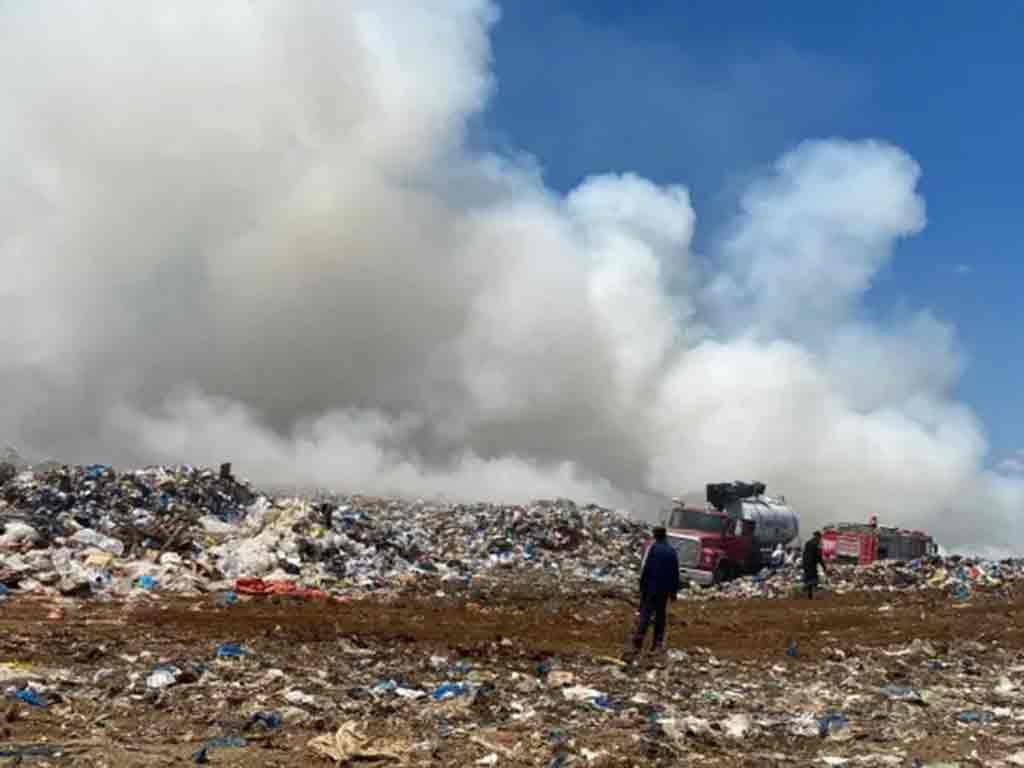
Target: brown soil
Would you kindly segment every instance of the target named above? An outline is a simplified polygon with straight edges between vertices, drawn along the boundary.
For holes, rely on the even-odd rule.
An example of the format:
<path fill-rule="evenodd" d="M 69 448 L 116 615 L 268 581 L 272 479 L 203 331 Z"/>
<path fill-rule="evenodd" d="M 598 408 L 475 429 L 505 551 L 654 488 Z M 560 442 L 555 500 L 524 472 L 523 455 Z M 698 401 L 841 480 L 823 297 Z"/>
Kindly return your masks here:
<path fill-rule="evenodd" d="M 18 662 L 41 668 L 70 670 L 84 689 L 99 684 L 90 679 L 99 669 L 127 668 L 122 657 L 151 652 L 152 660 L 209 659 L 218 642 L 241 642 L 265 668 L 281 668 L 290 679 L 307 679 L 315 673 L 341 684 L 352 669 L 339 670 L 338 639 L 375 651 L 401 670 L 434 653 L 479 660 L 481 667 L 500 662 L 502 669 L 531 673 L 539 660 L 553 656 L 578 665 L 598 664 L 597 658 L 621 655 L 635 613 L 628 601 L 610 596 L 579 598 L 507 596 L 494 602 L 407 595 L 368 598 L 348 603 L 303 602 L 286 598 L 253 599 L 226 609 L 215 609 L 210 599 L 188 600 L 166 596 L 124 604 L 60 602 L 65 615 L 51 619 L 56 602 L 19 596 L 0 604 L 0 662 Z M 836 651 L 867 654 L 871 648 L 927 640 L 940 649 L 952 642 L 976 641 L 1014 653 L 1024 652 L 1024 594 L 977 594 L 968 603 L 954 603 L 939 593 L 920 592 L 825 595 L 815 600 L 738 600 L 680 601 L 670 606 L 669 646 L 716 657 L 754 670 L 775 664 L 813 665 Z M 0 744 L 61 743 L 78 752 L 70 765 L 181 765 L 203 740 L 254 699 L 247 686 L 198 691 L 169 700 L 147 697 L 144 685 L 128 699 L 114 682 L 105 696 L 90 696 L 85 706 L 70 692 L 67 706 L 32 710 L 20 704 L 0 714 Z M 241 750 L 211 752 L 210 765 L 283 766 L 320 765 L 304 746 L 310 737 L 337 727 L 339 717 L 315 718 L 298 728 L 286 728 Z M 367 702 L 361 717 L 384 727 L 402 711 Z M 956 753 L 961 737 L 954 728 L 928 738 L 939 740 L 926 751 Z M 717 765 L 766 765 L 739 752 L 721 755 Z M 452 754 L 437 753 L 427 764 L 457 765 Z M 24 765 L 66 764 L 56 760 L 25 759 Z M 800 656 L 787 659 L 783 650 L 794 641 Z M 501 760 L 501 765 L 547 764 Z M 777 753 L 787 748 L 766 744 Z"/>

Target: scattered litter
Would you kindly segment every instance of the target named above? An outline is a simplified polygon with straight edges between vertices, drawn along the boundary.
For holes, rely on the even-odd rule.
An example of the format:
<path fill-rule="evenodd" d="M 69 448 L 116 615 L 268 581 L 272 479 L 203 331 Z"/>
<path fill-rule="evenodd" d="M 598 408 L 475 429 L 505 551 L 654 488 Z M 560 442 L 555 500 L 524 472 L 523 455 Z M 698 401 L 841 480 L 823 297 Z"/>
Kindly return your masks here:
<path fill-rule="evenodd" d="M 137 584 L 141 588 L 147 590 L 155 589 L 158 585 L 157 579 L 149 575 L 144 575 L 138 578 Z"/>
<path fill-rule="evenodd" d="M 14 696 L 17 700 L 36 708 L 45 708 L 48 706 L 44 699 L 40 697 L 39 693 L 29 687 L 15 691 Z"/>
<path fill-rule="evenodd" d="M 901 701 L 918 704 L 925 704 L 925 700 L 919 692 L 911 688 L 893 685 L 887 685 L 881 688 L 880 692 L 889 698 Z"/>
<path fill-rule="evenodd" d="M 146 679 L 147 688 L 158 689 L 174 685 L 177 681 L 181 671 L 174 667 L 156 667 Z"/>
<path fill-rule="evenodd" d="M 799 565 L 788 564 L 710 587 L 684 590 L 671 610 L 668 653 L 626 666 L 607 642 L 611 626 L 625 644 L 636 607 L 637 572 L 650 527 L 614 510 L 557 499 L 519 504 L 466 504 L 360 496 L 274 497 L 259 494 L 227 472 L 184 466 L 122 471 L 99 465 L 18 470 L 0 482 L 0 598 L 14 619 L 0 643 L 0 692 L 17 727 L 58 718 L 113 742 L 128 717 L 169 718 L 198 763 L 218 762 L 211 749 L 295 749 L 340 763 L 495 765 L 713 764 L 746 750 L 750 765 L 799 764 L 907 768 L 917 738 L 984 741 L 985 752 L 964 764 L 1024 765 L 1019 734 L 1024 677 L 1019 644 L 998 631 L 1004 611 L 997 609 L 981 635 L 965 624 L 992 604 L 1017 610 L 1024 563 L 949 557 L 829 568 L 828 591 L 848 598 L 860 615 L 851 625 L 833 620 L 836 601 L 768 603 L 790 597 L 801 581 Z M 776 605 L 794 621 L 770 628 L 759 660 L 701 636 L 717 622 L 723 635 L 757 636 L 757 625 L 742 616 L 751 597 L 751 615 Z M 906 627 L 940 610 L 971 637 L 952 631 L 913 640 Z M 69 747 L 4 745 L 0 757 L 51 759 Z M 60 656 L 31 654 L 32 644 L 45 637 Z M 557 626 L 565 645 L 548 643 L 543 628 Z M 867 639 L 859 620 L 884 633 Z M 457 617 L 447 632 L 434 617 Z M 135 623 L 154 634 L 142 640 Z"/>
<path fill-rule="evenodd" d="M 845 716 L 835 713 L 828 713 L 818 720 L 819 734 L 822 738 L 846 730 L 849 724 L 848 720 Z"/>
<path fill-rule="evenodd" d="M 243 726 L 243 730 L 248 730 L 258 725 L 268 730 L 273 730 L 279 728 L 283 722 L 282 716 L 276 712 L 266 712 L 260 711 L 252 714 Z"/>
<path fill-rule="evenodd" d="M 225 643 L 218 646 L 215 650 L 214 654 L 216 658 L 240 658 L 248 653 L 238 644 L 232 643 Z"/>
<path fill-rule="evenodd" d="M 313 696 L 305 693 L 299 690 L 291 690 L 286 693 L 285 698 L 288 703 L 295 705 L 315 706 L 317 700 Z"/>
<path fill-rule="evenodd" d="M 403 762 L 403 753 L 409 750 L 393 740 L 379 740 L 380 746 L 376 746 L 374 740 L 364 735 L 359 731 L 357 723 L 350 721 L 341 725 L 333 735 L 323 735 L 315 738 L 309 742 L 310 749 L 317 754 L 332 759 L 340 764 L 352 761 L 372 761 Z"/>
<path fill-rule="evenodd" d="M 248 742 L 245 738 L 238 736 L 226 736 L 213 739 L 205 743 L 192 757 L 193 762 L 197 764 L 205 764 L 209 763 L 208 754 L 212 749 L 219 748 L 242 748 L 246 747 Z"/>
<path fill-rule="evenodd" d="M 987 711 L 970 710 L 961 712 L 957 715 L 957 719 L 960 723 L 971 724 L 977 723 L 980 724 L 987 724 L 992 723 L 995 719 L 994 713 Z"/>
<path fill-rule="evenodd" d="M 467 685 L 460 683 L 452 683 L 448 682 L 438 686 L 431 694 L 431 699 L 438 702 L 465 695 L 468 691 Z"/>

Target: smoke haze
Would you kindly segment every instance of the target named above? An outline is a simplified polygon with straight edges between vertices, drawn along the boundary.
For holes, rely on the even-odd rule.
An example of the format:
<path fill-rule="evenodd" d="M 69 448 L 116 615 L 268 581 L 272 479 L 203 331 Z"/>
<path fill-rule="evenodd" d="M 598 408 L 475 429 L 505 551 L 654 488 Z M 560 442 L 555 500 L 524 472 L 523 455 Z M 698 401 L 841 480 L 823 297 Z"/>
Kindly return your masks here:
<path fill-rule="evenodd" d="M 1024 477 L 984 470 L 988 446 L 976 416 L 950 394 L 966 362 L 952 329 L 924 310 L 872 325 L 859 312 L 864 295 L 899 243 L 927 225 L 918 164 L 900 148 L 879 141 L 815 140 L 795 146 L 750 185 L 712 252 L 696 259 L 690 246 L 698 220 L 685 186 L 659 186 L 630 173 L 592 176 L 565 196 L 545 187 L 532 161 L 470 150 L 466 123 L 484 109 L 494 88 L 488 39 L 499 10 L 486 0 L 302 2 L 53 2 L 0 6 L 0 368 L 0 437 L 27 453 L 81 461 L 230 461 L 259 484 L 317 485 L 352 491 L 514 500 L 557 495 L 654 512 L 660 499 L 731 479 L 761 480 L 793 501 L 809 526 L 836 519 L 867 519 L 925 527 L 950 547 L 994 551 L 1023 545 Z"/>

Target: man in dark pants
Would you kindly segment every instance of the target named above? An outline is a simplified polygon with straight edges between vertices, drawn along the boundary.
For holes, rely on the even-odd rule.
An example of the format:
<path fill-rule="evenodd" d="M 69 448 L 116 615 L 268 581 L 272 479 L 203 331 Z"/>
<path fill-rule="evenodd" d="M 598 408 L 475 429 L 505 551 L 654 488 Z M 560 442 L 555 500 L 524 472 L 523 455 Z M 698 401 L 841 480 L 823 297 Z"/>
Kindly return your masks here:
<path fill-rule="evenodd" d="M 669 599 L 676 600 L 680 586 L 679 565 L 677 553 L 667 540 L 666 530 L 662 525 L 654 528 L 654 541 L 647 549 L 641 566 L 640 587 L 641 604 L 635 630 L 632 639 L 632 650 L 626 654 L 627 660 L 631 660 L 642 650 L 648 627 L 653 619 L 654 623 L 653 652 L 660 652 L 664 650 L 664 642 L 666 623 L 667 603 Z"/>
<path fill-rule="evenodd" d="M 802 558 L 804 588 L 808 599 L 813 599 L 814 591 L 818 584 L 818 566 L 827 576 L 827 569 L 821 553 L 820 539 L 821 535 L 820 531 L 815 531 L 812 537 L 804 546 Z"/>

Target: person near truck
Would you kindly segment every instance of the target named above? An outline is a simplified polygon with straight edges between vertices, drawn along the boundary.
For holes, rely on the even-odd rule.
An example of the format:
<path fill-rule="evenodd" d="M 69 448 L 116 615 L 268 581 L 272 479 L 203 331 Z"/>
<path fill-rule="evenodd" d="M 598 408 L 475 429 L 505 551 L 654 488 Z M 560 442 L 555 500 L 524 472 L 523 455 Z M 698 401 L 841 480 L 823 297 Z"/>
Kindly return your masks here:
<path fill-rule="evenodd" d="M 804 590 L 808 599 L 813 599 L 814 591 L 818 585 L 818 566 L 827 576 L 827 569 L 821 551 L 821 532 L 816 530 L 804 546 L 802 558 Z"/>
<path fill-rule="evenodd" d="M 639 585 L 640 597 L 640 607 L 632 642 L 632 648 L 626 655 L 629 661 L 641 652 L 648 629 L 653 620 L 653 640 L 652 651 L 656 653 L 663 652 L 667 619 L 667 600 L 676 600 L 680 586 L 679 562 L 676 550 L 668 543 L 666 527 L 658 526 L 653 529 L 654 540 L 647 549 L 642 562 Z"/>

